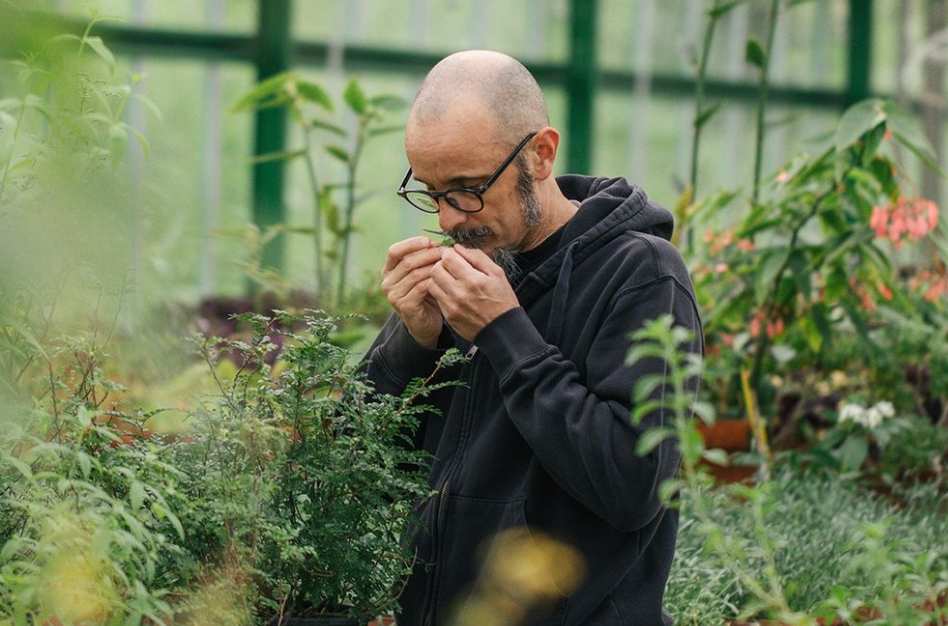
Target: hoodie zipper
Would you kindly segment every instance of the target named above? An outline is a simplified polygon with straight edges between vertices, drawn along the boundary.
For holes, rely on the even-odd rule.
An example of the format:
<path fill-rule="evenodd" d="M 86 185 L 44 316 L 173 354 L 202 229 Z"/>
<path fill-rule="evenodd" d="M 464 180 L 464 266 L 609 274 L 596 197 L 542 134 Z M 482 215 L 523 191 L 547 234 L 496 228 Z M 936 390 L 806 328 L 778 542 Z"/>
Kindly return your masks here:
<path fill-rule="evenodd" d="M 424 617 L 424 626 L 432 626 L 434 620 L 435 604 L 438 588 L 437 580 L 438 576 L 441 542 L 444 534 L 442 527 L 448 487 L 455 472 L 460 466 L 458 459 L 462 456 L 466 442 L 469 427 L 474 385 L 476 378 L 478 362 L 473 361 L 471 367 L 471 386 L 465 407 L 456 451 L 449 461 L 438 495 L 438 505 L 435 509 L 432 527 L 433 559 L 434 565 L 427 587 L 423 613 Z M 465 355 L 468 358 L 473 359 L 478 350 L 477 346 L 472 345 Z"/>

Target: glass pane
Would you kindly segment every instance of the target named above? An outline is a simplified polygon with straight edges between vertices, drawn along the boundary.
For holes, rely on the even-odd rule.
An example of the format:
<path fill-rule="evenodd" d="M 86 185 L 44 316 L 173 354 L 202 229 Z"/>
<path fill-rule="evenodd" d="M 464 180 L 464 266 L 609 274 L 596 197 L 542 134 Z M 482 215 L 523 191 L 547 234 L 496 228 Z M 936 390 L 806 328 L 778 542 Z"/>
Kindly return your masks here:
<path fill-rule="evenodd" d="M 220 30 L 250 32 L 256 28 L 257 0 L 204 0 L 198 3 L 191 0 L 45 0 L 50 8 L 81 19 L 87 18 L 90 14 L 90 8 L 103 15 L 119 18 L 126 23 L 172 29 L 203 30 Z"/>
<path fill-rule="evenodd" d="M 599 55 L 603 67 L 628 70 L 640 68 L 638 54 L 647 53 L 651 61 L 644 66 L 651 74 L 669 74 L 693 77 L 700 57 L 710 0 L 602 0 Z M 782 12 L 775 35 L 772 72 L 772 83 L 808 87 L 843 88 L 845 81 L 845 72 L 848 7 L 846 0 L 822 0 L 797 4 Z M 751 37 L 761 42 L 765 41 L 769 2 L 740 3 L 717 22 L 707 73 L 708 78 L 752 81 L 756 80 L 756 69 L 745 61 L 746 40 Z"/>
<path fill-rule="evenodd" d="M 465 48 L 488 48 L 501 50 L 522 59 L 562 60 L 566 58 L 568 20 L 566 0 L 528 0 L 522 10 L 510 11 L 501 0 L 485 0 L 481 2 L 460 2 L 456 0 L 352 0 L 345 2 L 330 0 L 312 0 L 294 4 L 293 31 L 295 37 L 311 40 L 343 41 L 348 44 L 368 45 L 374 47 L 393 47 L 405 50 L 446 53 Z"/>

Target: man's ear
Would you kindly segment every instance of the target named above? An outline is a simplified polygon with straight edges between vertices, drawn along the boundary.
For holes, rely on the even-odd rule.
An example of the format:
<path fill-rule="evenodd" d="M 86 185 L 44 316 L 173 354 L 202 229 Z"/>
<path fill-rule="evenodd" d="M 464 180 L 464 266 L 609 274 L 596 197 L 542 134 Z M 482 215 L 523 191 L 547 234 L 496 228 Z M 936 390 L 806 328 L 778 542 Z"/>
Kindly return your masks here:
<path fill-rule="evenodd" d="M 560 137 L 558 131 L 554 128 L 548 126 L 538 131 L 532 141 L 531 159 L 533 168 L 532 174 L 534 179 L 538 181 L 542 181 L 552 175 Z"/>

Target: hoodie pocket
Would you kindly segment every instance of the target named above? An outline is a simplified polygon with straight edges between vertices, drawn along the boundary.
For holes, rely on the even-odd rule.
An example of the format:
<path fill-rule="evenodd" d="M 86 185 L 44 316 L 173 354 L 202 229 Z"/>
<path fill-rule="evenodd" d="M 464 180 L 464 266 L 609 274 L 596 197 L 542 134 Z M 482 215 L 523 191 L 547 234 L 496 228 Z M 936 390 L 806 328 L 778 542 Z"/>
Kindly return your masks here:
<path fill-rule="evenodd" d="M 443 556 L 439 561 L 435 624 L 441 625 L 453 623 L 459 611 L 467 611 L 481 623 L 516 623 L 528 626 L 551 626 L 561 624 L 566 610 L 566 599 L 559 591 L 545 564 L 550 555 L 544 552 L 550 547 L 549 540 L 532 534 L 527 526 L 523 498 L 500 500 L 459 496 L 450 496 L 446 502 Z"/>
<path fill-rule="evenodd" d="M 499 500 L 451 495 L 445 500 L 442 549 L 435 593 L 435 625 L 451 624 L 458 610 L 479 610 L 485 603 L 490 604 L 490 594 L 495 593 L 495 566 L 499 564 L 501 574 L 506 564 L 503 557 L 491 549 L 494 542 L 504 531 L 524 526 L 522 498 L 510 500 Z"/>

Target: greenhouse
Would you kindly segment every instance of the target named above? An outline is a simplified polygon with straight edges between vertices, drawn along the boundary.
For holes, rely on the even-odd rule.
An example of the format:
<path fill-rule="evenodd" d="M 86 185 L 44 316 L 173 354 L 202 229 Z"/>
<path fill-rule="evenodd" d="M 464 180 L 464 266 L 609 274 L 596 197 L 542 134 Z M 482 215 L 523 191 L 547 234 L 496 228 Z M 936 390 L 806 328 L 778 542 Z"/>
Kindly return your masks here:
<path fill-rule="evenodd" d="M 0 626 L 288 625 L 293 626 L 948 625 L 948 184 L 946 180 L 948 11 L 947 0 L 673 0 L 1 0 L 0 5 Z"/>

